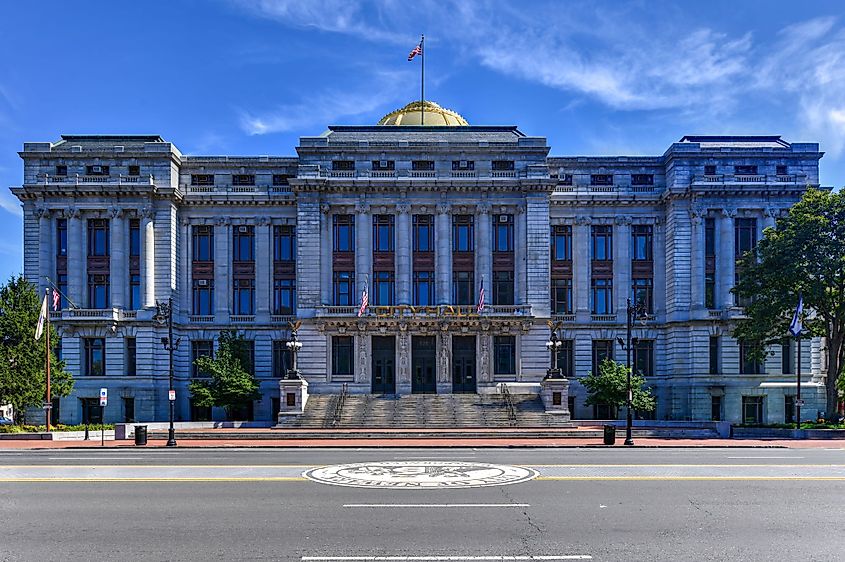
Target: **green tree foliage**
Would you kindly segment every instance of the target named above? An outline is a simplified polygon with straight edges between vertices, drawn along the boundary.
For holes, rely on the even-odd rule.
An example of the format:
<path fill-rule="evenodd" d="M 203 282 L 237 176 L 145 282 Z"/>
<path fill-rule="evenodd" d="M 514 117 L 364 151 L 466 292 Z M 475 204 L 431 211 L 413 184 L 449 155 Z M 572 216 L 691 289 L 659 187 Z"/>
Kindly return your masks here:
<path fill-rule="evenodd" d="M 249 352 L 244 338 L 235 331 L 221 331 L 218 340 L 219 344 L 215 357 L 200 357 L 195 362 L 199 371 L 210 378 L 191 381 L 189 389 L 197 406 L 208 407 L 215 406 L 225 408 L 228 417 L 234 410 L 260 397 L 258 392 L 259 384 L 252 371 Z"/>
<path fill-rule="evenodd" d="M 579 381 L 587 390 L 586 405 L 597 405 L 606 404 L 611 406 L 615 412 L 627 403 L 627 376 L 628 370 L 625 365 L 610 359 L 604 359 L 599 366 L 599 373 L 590 373 Z M 645 386 L 646 382 L 643 376 L 636 374 L 631 375 L 631 386 L 633 390 L 632 401 L 633 410 L 644 411 L 653 411 L 656 406 L 656 401 L 649 388 Z"/>
<path fill-rule="evenodd" d="M 828 374 L 826 384 L 826 412 L 829 417 L 836 417 L 838 394 L 837 383 L 845 363 L 845 195 L 809 188 L 799 203 L 791 208 L 788 215 L 778 220 L 776 229 L 767 229 L 754 251 L 748 253 L 739 260 L 740 281 L 734 289 L 736 296 L 753 301 L 744 309 L 748 318 L 739 321 L 733 333 L 735 337 L 747 342 L 758 349 L 758 359 L 763 359 L 766 345 L 778 343 L 786 336 L 800 293 L 803 297 L 806 316 L 802 337 L 819 336 L 826 338 Z"/>
<path fill-rule="evenodd" d="M 27 407 L 40 406 L 46 398 L 46 333 L 37 342 L 34 337 L 43 296 L 38 295 L 35 288 L 22 275 L 10 279 L 0 290 L 0 403 L 9 403 L 13 405 L 18 421 L 22 421 L 22 417 Z M 64 362 L 58 360 L 54 351 L 60 343 L 55 327 L 50 324 L 51 364 L 51 392 L 54 397 L 69 395 L 73 387 L 73 378 L 64 368 Z"/>

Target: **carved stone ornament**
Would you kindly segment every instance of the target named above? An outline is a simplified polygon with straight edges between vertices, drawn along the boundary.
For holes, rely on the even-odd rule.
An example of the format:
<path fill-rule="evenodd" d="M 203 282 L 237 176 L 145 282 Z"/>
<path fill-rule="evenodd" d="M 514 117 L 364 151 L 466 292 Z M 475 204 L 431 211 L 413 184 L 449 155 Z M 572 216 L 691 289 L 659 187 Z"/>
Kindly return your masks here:
<path fill-rule="evenodd" d="M 592 217 L 583 215 L 581 216 L 576 217 L 576 224 L 580 226 L 591 225 L 592 223 Z"/>
<path fill-rule="evenodd" d="M 449 348 L 450 338 L 446 332 L 442 332 L 440 339 L 440 356 L 438 364 L 439 379 L 438 382 L 445 383 L 449 382 L 449 374 L 450 370 L 449 359 Z"/>
<path fill-rule="evenodd" d="M 124 209 L 117 207 L 110 207 L 109 210 L 109 214 L 111 218 L 116 219 L 122 217 L 124 214 Z"/>
<path fill-rule="evenodd" d="M 322 214 L 329 214 L 331 211 L 331 205 L 327 203 L 322 203 L 320 206 L 320 210 Z"/>
<path fill-rule="evenodd" d="M 484 215 L 489 215 L 491 211 L 491 207 L 489 203 L 485 202 L 481 202 L 483 203 L 478 204 L 476 208 L 478 213 L 483 216 Z"/>
<path fill-rule="evenodd" d="M 263 226 L 261 227 L 268 226 L 270 223 L 270 219 L 265 216 L 261 216 L 256 219 L 256 224 L 259 226 Z"/>
<path fill-rule="evenodd" d="M 34 208 L 33 213 L 35 217 L 39 219 L 44 218 L 49 218 L 50 212 L 46 207 L 41 206 Z"/>
<path fill-rule="evenodd" d="M 451 206 L 447 203 L 442 202 L 437 204 L 437 213 L 440 214 L 449 214 L 451 210 Z"/>
<path fill-rule="evenodd" d="M 616 225 L 623 226 L 627 226 L 631 225 L 632 221 L 632 216 L 619 215 L 615 217 L 615 221 Z"/>
<path fill-rule="evenodd" d="M 146 206 L 141 208 L 139 212 L 140 216 L 145 219 L 153 219 L 155 215 L 155 211 L 153 207 Z"/>
<path fill-rule="evenodd" d="M 409 364 L 409 335 L 406 329 L 400 332 L 399 339 L 399 380 L 406 383 L 410 382 L 411 378 Z"/>
<path fill-rule="evenodd" d="M 80 211 L 78 208 L 74 207 L 70 207 L 65 210 L 65 215 L 67 218 L 74 219 L 78 219 L 80 216 Z"/>
<path fill-rule="evenodd" d="M 181 216 L 180 221 L 181 226 L 190 226 L 191 222 L 191 218 L 186 216 Z"/>
<path fill-rule="evenodd" d="M 231 222 L 231 218 L 227 216 L 218 216 L 220 217 L 215 217 L 214 222 L 215 226 L 228 226 Z"/>
<path fill-rule="evenodd" d="M 358 336 L 358 358 L 359 362 L 358 373 L 358 378 L 357 382 L 362 383 L 366 383 L 368 374 L 367 369 L 368 358 L 367 349 L 367 337 L 362 334 Z"/>
<path fill-rule="evenodd" d="M 365 203 L 357 203 L 355 206 L 355 212 L 358 214 L 365 214 L 369 213 L 370 209 L 369 205 Z"/>
<path fill-rule="evenodd" d="M 396 205 L 396 210 L 398 214 L 407 214 L 410 210 L 410 204 L 406 201 L 402 201 Z"/>
<path fill-rule="evenodd" d="M 732 218 L 736 217 L 737 213 L 737 211 L 738 210 L 734 209 L 725 208 L 721 210 L 723 217 L 728 218 Z"/>
<path fill-rule="evenodd" d="M 764 210 L 764 215 L 768 217 L 777 218 L 781 216 L 781 214 L 782 210 L 777 208 L 768 208 Z"/>
<path fill-rule="evenodd" d="M 481 335 L 480 340 L 480 379 L 483 381 L 489 381 L 489 336 L 485 335 Z"/>

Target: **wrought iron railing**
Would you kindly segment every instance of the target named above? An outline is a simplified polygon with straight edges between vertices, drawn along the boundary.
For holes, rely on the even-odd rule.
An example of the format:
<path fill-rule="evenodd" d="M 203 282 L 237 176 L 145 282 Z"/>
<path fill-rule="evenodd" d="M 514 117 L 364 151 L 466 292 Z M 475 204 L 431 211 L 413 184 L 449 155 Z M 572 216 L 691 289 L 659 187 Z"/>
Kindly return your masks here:
<path fill-rule="evenodd" d="M 347 383 L 343 383 L 341 387 L 341 392 L 335 405 L 334 411 L 332 416 L 331 427 L 336 427 L 340 422 L 343 407 L 347 397 L 348 393 L 348 387 Z"/>
<path fill-rule="evenodd" d="M 517 416 L 511 393 L 506 383 L 500 383 L 499 389 L 507 410 L 509 423 L 513 426 L 517 425 Z"/>

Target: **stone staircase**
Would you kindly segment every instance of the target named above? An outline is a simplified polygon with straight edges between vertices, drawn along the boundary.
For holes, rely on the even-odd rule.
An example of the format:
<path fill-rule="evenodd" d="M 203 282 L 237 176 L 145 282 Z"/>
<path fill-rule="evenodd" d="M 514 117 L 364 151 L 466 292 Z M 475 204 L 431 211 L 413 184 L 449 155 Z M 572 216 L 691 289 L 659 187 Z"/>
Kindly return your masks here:
<path fill-rule="evenodd" d="M 567 425 L 556 416 L 545 413 L 541 400 L 538 396 L 512 395 L 515 419 L 511 419 L 505 398 L 498 394 L 483 395 L 473 394 L 415 394 L 398 396 L 388 395 L 346 395 L 338 418 L 335 423 L 334 416 L 341 395 L 310 395 L 305 412 L 300 416 L 287 420 L 284 427 L 293 428 L 485 428 L 508 427 L 561 427 Z"/>

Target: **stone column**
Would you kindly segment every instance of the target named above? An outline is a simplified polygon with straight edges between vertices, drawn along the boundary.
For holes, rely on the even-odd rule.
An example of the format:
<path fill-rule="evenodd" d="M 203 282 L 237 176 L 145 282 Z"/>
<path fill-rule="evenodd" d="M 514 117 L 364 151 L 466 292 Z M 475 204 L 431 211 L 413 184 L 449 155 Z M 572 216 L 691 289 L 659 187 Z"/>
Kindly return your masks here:
<path fill-rule="evenodd" d="M 123 209 L 113 207 L 110 211 L 110 267 L 111 307 L 121 309 L 126 308 L 126 290 L 128 274 L 128 263 L 126 251 L 126 246 L 128 239 Z"/>
<path fill-rule="evenodd" d="M 229 217 L 218 217 L 215 219 L 214 234 L 214 299 L 215 321 L 219 323 L 228 322 L 229 315 L 230 285 L 230 278 L 231 258 L 229 250 L 232 236 L 230 226 L 231 221 Z"/>
<path fill-rule="evenodd" d="M 735 246 L 735 230 L 734 219 L 736 215 L 736 209 L 723 209 L 720 224 L 720 239 L 719 258 L 721 267 L 717 267 L 719 291 L 719 297 L 725 310 L 733 307 L 735 302 L 734 295 L 729 291 L 733 288 L 735 281 L 735 269 L 736 265 Z"/>
<path fill-rule="evenodd" d="M 776 228 L 776 218 L 779 216 L 780 210 L 775 208 L 769 208 L 764 211 L 763 218 L 762 229 L 764 230 L 767 228 Z"/>
<path fill-rule="evenodd" d="M 704 309 L 704 288 L 705 266 L 705 239 L 704 216 L 706 212 L 702 209 L 690 209 L 691 231 L 691 262 L 690 283 L 691 307 L 692 311 Z"/>
<path fill-rule="evenodd" d="M 615 220 L 616 226 L 613 241 L 613 289 L 616 299 L 616 311 L 621 319 L 626 312 L 627 299 L 632 296 L 631 245 L 632 247 L 631 228 L 632 220 L 630 216 L 617 216 Z"/>
<path fill-rule="evenodd" d="M 435 258 L 436 280 L 436 304 L 450 304 L 451 298 L 452 257 L 451 248 L 451 221 L 450 208 L 447 203 L 439 203 L 437 209 L 435 238 L 436 252 Z"/>
<path fill-rule="evenodd" d="M 667 303 L 666 276 L 666 245 L 665 226 L 657 219 L 653 226 L 653 233 L 654 241 L 653 254 L 654 258 L 653 262 L 654 272 L 653 288 L 654 302 L 654 312 L 656 316 L 661 316 L 666 313 Z"/>
<path fill-rule="evenodd" d="M 272 278 L 272 270 L 273 256 L 271 247 L 272 225 L 267 217 L 259 217 L 256 222 L 255 232 L 256 238 L 255 273 L 256 277 L 255 286 L 255 303 L 256 321 L 265 323 L 269 321 L 271 312 Z"/>
<path fill-rule="evenodd" d="M 355 342 L 357 350 L 356 352 L 355 383 L 364 384 L 370 382 L 369 367 L 370 360 L 368 351 L 369 335 L 365 330 L 363 326 L 359 326 L 359 331 L 355 338 Z"/>
<path fill-rule="evenodd" d="M 485 281 L 485 301 L 489 304 L 493 304 L 492 261 L 492 247 L 490 204 L 484 202 L 477 206 L 475 218 L 477 229 L 477 234 L 475 238 L 475 268 L 476 272 L 475 287 L 475 297 L 477 302 L 482 279 Z M 515 290 L 519 283 L 515 281 Z M 519 259 L 518 253 L 515 259 Z"/>
<path fill-rule="evenodd" d="M 527 290 L 527 270 L 528 248 L 526 217 L 526 209 L 524 205 L 520 205 L 516 208 L 514 234 L 515 264 L 515 272 L 514 276 L 515 282 L 515 304 L 523 305 L 528 303 Z"/>
<path fill-rule="evenodd" d="M 573 229 L 572 254 L 574 305 L 574 309 L 578 322 L 588 322 L 590 318 L 589 296 L 591 277 L 591 253 L 590 249 L 591 239 L 591 218 L 587 216 L 578 216 Z"/>
<path fill-rule="evenodd" d="M 320 208 L 320 246 L 321 250 L 320 261 L 320 304 L 325 305 L 333 304 L 332 299 L 332 267 L 333 245 L 332 221 L 331 206 L 323 202 Z M 305 259 L 307 256 L 299 256 L 299 259 Z"/>
<path fill-rule="evenodd" d="M 180 235 L 177 239 L 177 252 L 180 257 L 177 286 L 177 291 L 179 294 L 179 304 L 180 312 L 185 318 L 192 313 L 192 266 L 193 256 L 191 224 L 189 217 L 182 216 L 180 220 Z"/>
<path fill-rule="evenodd" d="M 410 208 L 409 203 L 404 202 L 397 204 L 395 253 L 396 259 L 396 304 L 407 305 L 411 304 L 411 285 L 412 273 L 411 248 L 412 240 Z"/>
<path fill-rule="evenodd" d="M 39 299 L 41 299 L 47 286 L 47 277 L 56 282 L 55 275 L 52 266 L 54 253 L 52 244 L 53 238 L 53 222 L 50 217 L 50 211 L 43 207 L 35 208 L 35 215 L 39 220 L 39 260 L 38 279 L 36 285 L 38 292 Z"/>
<path fill-rule="evenodd" d="M 67 210 L 68 222 L 68 250 L 67 254 L 68 288 L 68 297 L 77 307 L 85 308 L 84 289 L 84 280 L 87 270 L 87 248 L 85 232 L 85 221 L 81 218 L 79 209 L 71 208 Z"/>
<path fill-rule="evenodd" d="M 359 305 L 364 287 L 368 286 L 368 300 L 372 304 L 372 255 L 373 251 L 372 240 L 372 221 L 369 204 L 358 204 L 356 208 L 356 238 L 355 251 L 356 283 L 357 291 L 352 303 Z"/>
<path fill-rule="evenodd" d="M 407 325 L 400 325 L 398 335 L 397 374 L 397 392 L 401 394 L 411 393 L 412 389 L 411 371 L 410 364 L 411 359 L 410 340 L 410 336 Z"/>
<path fill-rule="evenodd" d="M 141 251 L 141 256 L 142 288 L 143 294 L 142 303 L 144 308 L 151 308 L 155 307 L 156 296 L 155 285 L 155 210 L 149 207 L 147 207 L 141 210 L 141 235 L 143 239 Z"/>

